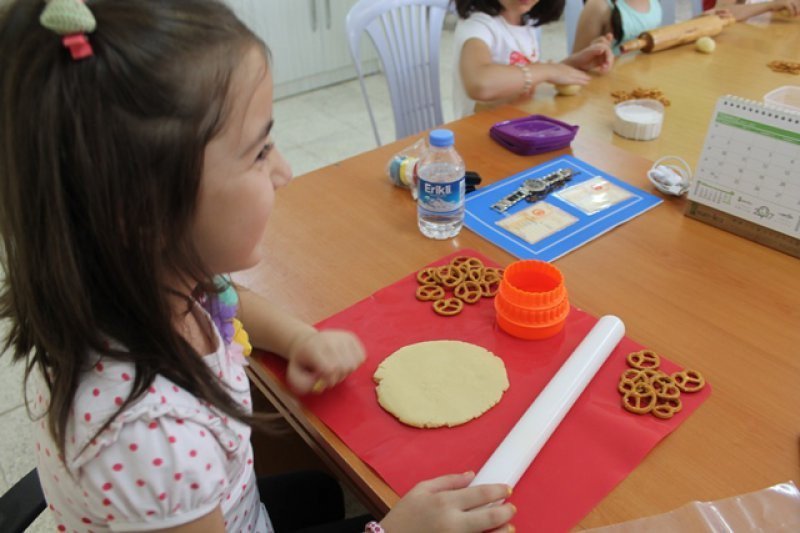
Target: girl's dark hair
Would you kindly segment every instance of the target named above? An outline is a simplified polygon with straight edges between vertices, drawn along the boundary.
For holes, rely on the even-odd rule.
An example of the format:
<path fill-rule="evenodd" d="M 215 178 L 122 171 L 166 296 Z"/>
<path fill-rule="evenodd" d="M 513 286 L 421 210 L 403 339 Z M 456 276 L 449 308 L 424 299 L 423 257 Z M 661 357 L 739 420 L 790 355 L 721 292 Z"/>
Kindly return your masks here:
<path fill-rule="evenodd" d="M 53 438 L 64 451 L 65 429 L 81 373 L 91 365 L 91 351 L 136 365 L 132 392 L 114 416 L 142 395 L 159 374 L 227 414 L 250 422 L 192 347 L 175 329 L 170 303 L 176 296 L 175 288 L 164 286 L 164 280 L 180 272 L 191 277 L 203 290 L 213 290 L 212 274 L 203 264 L 189 238 L 195 210 L 206 144 L 222 129 L 227 115 L 226 98 L 237 62 L 251 46 L 264 46 L 222 3 L 212 0 L 89 0 L 87 4 L 97 20 L 97 29 L 87 36 L 95 55 L 74 61 L 59 36 L 43 27 L 38 20 L 45 5 L 43 1 L 19 0 L 7 7 L 0 24 L 0 217 L 5 278 L 0 295 L 0 317 L 9 319 L 10 328 L 5 348 L 13 350 L 13 361 L 26 361 L 25 381 L 35 369 L 41 372 L 52 394 L 47 419 Z M 123 344 L 126 350 L 110 349 L 104 339 L 109 337 Z"/>
<path fill-rule="evenodd" d="M 523 16 L 523 23 L 528 23 L 533 20 L 533 26 L 541 26 L 548 23 L 556 21 L 560 18 L 564 10 L 565 4 L 565 0 L 541 0 Z M 503 7 L 498 0 L 455 0 L 456 8 L 458 13 L 461 18 L 467 18 L 472 12 L 482 12 L 492 16 L 500 15 L 503 10 Z"/>
<path fill-rule="evenodd" d="M 617 0 L 612 0 L 611 19 L 611 26 L 612 32 L 615 42 L 614 44 L 619 44 L 622 42 L 623 34 L 623 29 L 622 24 L 621 13 L 619 8 L 617 4 Z"/>

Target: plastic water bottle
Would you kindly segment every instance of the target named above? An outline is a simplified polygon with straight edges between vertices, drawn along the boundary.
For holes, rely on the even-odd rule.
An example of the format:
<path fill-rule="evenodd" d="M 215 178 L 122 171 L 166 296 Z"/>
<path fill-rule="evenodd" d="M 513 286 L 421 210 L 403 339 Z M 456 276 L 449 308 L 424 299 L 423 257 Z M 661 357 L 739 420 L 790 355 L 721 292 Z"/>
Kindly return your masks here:
<path fill-rule="evenodd" d="M 452 131 L 444 129 L 430 131 L 429 148 L 420 159 L 418 167 L 418 226 L 424 236 L 434 239 L 447 239 L 455 237 L 461 230 L 464 218 L 465 178 L 465 166 L 462 159 L 453 147 L 454 135 Z"/>

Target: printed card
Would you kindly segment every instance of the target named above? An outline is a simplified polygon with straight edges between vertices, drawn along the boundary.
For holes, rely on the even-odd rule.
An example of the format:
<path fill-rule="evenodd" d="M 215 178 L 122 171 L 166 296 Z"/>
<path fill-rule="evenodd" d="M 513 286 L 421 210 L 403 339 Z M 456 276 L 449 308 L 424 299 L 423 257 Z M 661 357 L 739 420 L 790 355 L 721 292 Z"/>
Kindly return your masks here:
<path fill-rule="evenodd" d="M 578 219 L 554 205 L 541 201 L 513 215 L 496 222 L 497 225 L 510 232 L 530 244 L 536 243 L 575 223 Z"/>

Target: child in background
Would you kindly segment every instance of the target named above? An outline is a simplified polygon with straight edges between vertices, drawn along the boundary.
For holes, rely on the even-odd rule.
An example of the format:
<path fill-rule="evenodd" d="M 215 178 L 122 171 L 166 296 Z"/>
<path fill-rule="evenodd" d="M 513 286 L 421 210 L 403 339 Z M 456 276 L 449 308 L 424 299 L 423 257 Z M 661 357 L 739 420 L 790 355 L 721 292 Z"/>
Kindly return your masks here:
<path fill-rule="evenodd" d="M 662 18 L 662 9 L 658 0 L 586 0 L 576 28 L 575 39 L 575 49 L 592 41 L 596 37 L 610 33 L 613 37 L 613 49 L 615 56 L 620 54 L 620 44 L 635 38 L 642 33 L 660 26 Z M 728 3 L 724 0 L 715 4 L 715 0 L 705 0 L 702 7 L 708 13 L 726 11 L 738 21 L 768 12 L 786 11 L 789 16 L 800 16 L 800 0 L 779 0 L 756 3 Z"/>
<path fill-rule="evenodd" d="M 242 324 L 248 328 L 253 345 L 287 358 L 287 383 L 299 395 L 336 385 L 360 365 L 365 357 L 360 340 L 346 331 L 320 331 L 286 314 L 252 292 L 234 287 L 223 274 L 254 266 L 264 255 L 261 244 L 277 188 L 289 182 L 292 172 L 272 142 L 272 79 L 267 48 L 222 4 L 214 0 L 88 0 L 16 1 L 5 7 L 0 24 L 0 220 L 5 278 L 0 297 L 0 314 L 10 325 L 6 346 L 16 362 L 25 362 L 27 406 L 33 417 L 38 474 L 58 530 L 208 532 L 293 530 L 342 518 L 343 508 L 338 483 L 322 477 L 256 480 L 250 443 L 251 399 L 243 358 L 249 346 Z M 505 484 L 466 488 L 475 475 L 467 472 L 420 483 L 381 521 L 390 531 L 452 530 L 473 532 L 506 529 L 514 510 L 510 504 L 485 507 L 508 496 Z M 363 530 L 367 517 L 316 531 Z M 381 523 L 371 522 L 368 531 L 381 531 Z"/>
<path fill-rule="evenodd" d="M 600 36 L 559 63 L 542 63 L 535 27 L 557 20 L 564 10 L 564 0 L 455 0 L 460 19 L 456 27 L 454 52 L 457 66 L 454 84 L 454 109 L 456 118 L 474 113 L 476 103 L 491 105 L 530 98 L 539 83 L 547 82 L 559 85 L 585 85 L 590 79 L 587 71 L 607 72 L 614 63 L 607 36 Z"/>
<path fill-rule="evenodd" d="M 575 33 L 574 50 L 585 46 L 597 37 L 611 34 L 614 55 L 620 55 L 620 44 L 637 37 L 642 33 L 658 27 L 662 24 L 662 8 L 659 0 L 586 0 L 579 18 Z"/>

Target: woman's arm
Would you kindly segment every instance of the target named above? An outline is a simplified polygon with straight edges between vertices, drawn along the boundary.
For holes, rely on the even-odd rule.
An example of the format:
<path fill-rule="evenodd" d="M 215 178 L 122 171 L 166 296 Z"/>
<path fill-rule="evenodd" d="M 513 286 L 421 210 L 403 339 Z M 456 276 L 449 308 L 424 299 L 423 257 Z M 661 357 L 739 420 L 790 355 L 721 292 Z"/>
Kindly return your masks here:
<path fill-rule="evenodd" d="M 611 9 L 606 0 L 587 0 L 580 14 L 579 20 L 576 29 L 572 51 L 580 51 L 590 46 L 595 39 L 603 36 L 611 31 Z"/>
<path fill-rule="evenodd" d="M 714 9 L 708 12 L 714 13 L 721 9 L 728 12 L 738 21 L 742 21 L 761 14 L 774 11 L 786 11 L 787 15 L 793 17 L 800 16 L 800 0 L 775 0 L 775 1 L 750 4 L 725 4 L 718 2 Z"/>
<path fill-rule="evenodd" d="M 481 102 L 489 102 L 516 98 L 522 94 L 526 85 L 526 73 L 522 68 L 512 65 L 502 65 L 493 62 L 489 48 L 482 40 L 473 38 L 466 41 L 462 48 L 459 64 L 462 82 L 466 93 L 471 99 Z M 536 63 L 526 66 L 531 80 L 531 88 L 544 81 L 563 84 L 585 84 L 590 79 L 585 73 L 564 64 Z"/>

